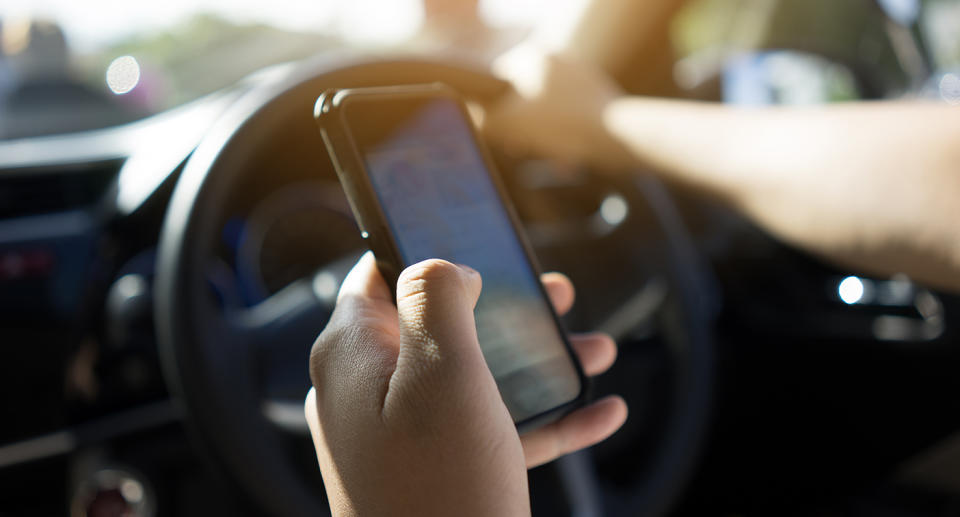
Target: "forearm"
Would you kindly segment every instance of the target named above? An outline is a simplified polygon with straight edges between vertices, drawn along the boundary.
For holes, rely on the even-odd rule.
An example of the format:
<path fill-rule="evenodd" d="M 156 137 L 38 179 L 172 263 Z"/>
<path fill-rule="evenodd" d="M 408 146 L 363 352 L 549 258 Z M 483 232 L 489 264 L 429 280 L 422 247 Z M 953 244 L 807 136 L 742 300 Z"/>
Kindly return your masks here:
<path fill-rule="evenodd" d="M 603 115 L 606 128 L 639 160 L 663 171 L 668 178 L 712 193 L 738 208 L 777 236 L 834 261 L 881 274 L 904 272 L 923 282 L 960 290 L 960 109 L 931 104 L 903 103 L 866 103 L 814 108 L 736 109 L 715 104 L 624 98 L 611 102 Z"/>

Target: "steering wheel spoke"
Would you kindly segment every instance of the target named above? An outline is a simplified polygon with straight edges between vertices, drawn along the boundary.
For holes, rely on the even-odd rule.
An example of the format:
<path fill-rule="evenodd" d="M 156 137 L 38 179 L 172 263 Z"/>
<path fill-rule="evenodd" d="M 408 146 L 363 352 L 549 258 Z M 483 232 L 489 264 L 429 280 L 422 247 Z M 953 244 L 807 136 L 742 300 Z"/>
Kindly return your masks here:
<path fill-rule="evenodd" d="M 269 398 L 291 394 L 295 388 L 301 398 L 309 384 L 306 374 L 306 366 L 310 347 L 328 321 L 333 309 L 334 299 L 318 295 L 311 279 L 301 279 L 289 285 L 253 307 L 236 310 L 227 314 L 229 332 L 237 343 L 245 344 L 251 351 L 265 396 Z"/>
<path fill-rule="evenodd" d="M 254 306 L 230 311 L 225 314 L 226 332 L 233 342 L 245 348 L 250 357 L 250 371 L 254 374 L 262 402 L 261 409 L 265 418 L 279 428 L 298 434 L 308 433 L 302 410 L 303 398 L 310 385 L 307 366 L 310 348 L 332 314 L 339 285 L 359 256 L 360 252 L 348 254 L 308 276 L 292 283 Z"/>
<path fill-rule="evenodd" d="M 281 349 L 292 341 L 298 342 L 299 348 L 303 348 L 304 340 L 309 345 L 326 323 L 332 311 L 333 305 L 332 301 L 319 298 L 316 294 L 309 279 L 301 279 L 291 284 L 259 303 L 251 307 L 233 310 L 226 315 L 228 325 L 238 341 L 243 342 L 263 353 Z"/>

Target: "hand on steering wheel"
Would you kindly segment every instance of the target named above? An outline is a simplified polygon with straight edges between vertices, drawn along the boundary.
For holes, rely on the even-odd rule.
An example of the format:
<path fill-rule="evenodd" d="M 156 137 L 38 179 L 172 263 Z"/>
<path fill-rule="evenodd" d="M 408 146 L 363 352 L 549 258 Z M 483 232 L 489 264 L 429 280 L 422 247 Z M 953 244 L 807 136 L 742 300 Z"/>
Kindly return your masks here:
<path fill-rule="evenodd" d="M 219 262 L 223 227 L 238 199 L 248 194 L 248 179 L 262 176 L 262 165 L 289 141 L 317 142 L 316 128 L 310 114 L 318 93 L 330 88 L 445 82 L 472 98 L 492 106 L 499 97 L 509 102 L 510 88 L 487 71 L 449 62 L 373 58 L 366 61 L 337 55 L 307 64 L 290 75 L 272 79 L 244 94 L 213 125 L 185 165 L 171 199 L 157 253 L 156 300 L 155 310 L 162 367 L 172 394 L 179 401 L 198 444 L 210 451 L 217 464 L 257 505 L 274 515 L 305 517 L 326 514 L 328 506 L 312 466 L 292 457 L 290 443 L 299 443 L 300 420 L 289 415 L 302 415 L 295 400 L 310 386 L 302 364 L 309 343 L 327 321 L 331 309 L 326 298 L 315 297 L 314 276 L 300 280 L 252 308 L 237 311 L 224 307 L 210 291 L 210 266 Z M 651 279 L 662 276 L 672 288 L 655 317 L 668 348 L 671 371 L 669 389 L 643 394 L 667 412 L 656 420 L 639 419 L 626 442 L 634 439 L 640 427 L 652 429 L 649 452 L 630 468 L 637 474 L 621 505 L 635 515 L 663 515 L 680 495 L 696 465 L 709 418 L 714 365 L 710 323 L 702 307 L 702 286 L 691 286 L 690 262 L 665 245 L 685 238 L 682 224 L 663 224 L 670 197 L 645 188 L 631 208 L 631 217 L 650 222 L 644 237 L 632 236 L 650 263 Z M 591 421 L 604 422 L 602 405 L 518 439 L 525 459 L 516 459 L 519 471 L 598 439 Z M 318 145 L 292 153 L 289 164 L 307 177 L 334 180 L 335 174 Z M 602 338 L 586 338 L 573 341 L 588 374 L 601 372 L 613 358 Z M 573 296 L 568 283 L 549 274 L 543 279 L 561 313 Z M 608 403 L 623 416 L 622 402 L 615 399 Z M 327 242 L 335 245 L 342 236 L 332 231 Z M 339 279 L 339 265 L 323 264 L 327 268 Z M 346 414 L 343 421 L 359 417 L 359 409 Z M 318 392 L 319 410 L 325 407 L 324 395 Z"/>
<path fill-rule="evenodd" d="M 599 442 L 614 432 L 626 421 L 626 405 L 619 396 L 607 397 L 535 431 L 519 436 L 481 353 L 472 312 L 482 286 L 477 272 L 435 259 L 409 267 L 399 278 L 396 307 L 392 303 L 390 290 L 378 272 L 371 253 L 361 259 L 343 283 L 332 319 L 317 341 L 311 355 L 311 375 L 314 386 L 307 396 L 306 411 L 333 514 L 447 515 L 513 515 L 530 513 L 526 469 Z M 611 366 L 617 353 L 614 342 L 605 334 L 575 335 L 571 341 L 588 375 L 597 375 Z M 574 297 L 572 283 L 560 274 L 546 274 L 542 279 L 558 313 L 570 310 Z"/>
<path fill-rule="evenodd" d="M 488 108 L 482 122 L 484 134 L 492 141 L 498 142 L 507 148 L 576 165 L 587 165 L 601 172 L 628 170 L 637 167 L 637 159 L 625 146 L 610 133 L 605 116 L 609 106 L 624 94 L 614 80 L 595 64 L 578 60 L 571 56 L 545 54 L 528 43 L 513 48 L 494 61 L 494 72 L 513 86 L 512 91 L 495 99 Z"/>

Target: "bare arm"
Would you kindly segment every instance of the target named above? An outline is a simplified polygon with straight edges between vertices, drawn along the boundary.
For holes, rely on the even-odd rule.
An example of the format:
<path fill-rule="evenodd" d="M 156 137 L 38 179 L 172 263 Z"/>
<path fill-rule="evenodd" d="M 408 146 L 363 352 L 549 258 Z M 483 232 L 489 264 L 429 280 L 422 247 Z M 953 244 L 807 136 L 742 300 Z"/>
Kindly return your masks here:
<path fill-rule="evenodd" d="M 739 109 L 712 104 L 620 97 L 608 103 L 602 117 L 605 128 L 638 160 L 656 166 L 669 179 L 692 185 L 721 197 L 775 235 L 836 262 L 881 274 L 905 273 L 922 282 L 960 291 L 960 109 L 936 104 L 913 102 L 856 103 L 812 108 Z"/>
<path fill-rule="evenodd" d="M 877 274 L 905 273 L 922 282 L 960 292 L 960 107 L 921 102 L 869 102 L 813 107 L 736 108 L 712 103 L 652 99 L 623 95 L 597 66 L 562 57 L 547 58 L 533 50 L 521 47 L 499 59 L 496 71 L 514 82 L 518 94 L 492 110 L 486 125 L 492 138 L 565 160 L 586 162 L 611 170 L 633 170 L 640 164 L 652 165 L 670 181 L 687 184 L 730 203 L 774 235 L 834 262 Z"/>

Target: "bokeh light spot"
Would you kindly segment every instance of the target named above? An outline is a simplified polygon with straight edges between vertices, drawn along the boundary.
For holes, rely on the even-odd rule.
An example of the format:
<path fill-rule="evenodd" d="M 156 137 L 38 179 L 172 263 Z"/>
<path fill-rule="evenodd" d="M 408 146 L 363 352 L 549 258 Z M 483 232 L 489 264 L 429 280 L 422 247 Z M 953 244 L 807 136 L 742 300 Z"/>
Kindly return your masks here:
<path fill-rule="evenodd" d="M 946 73 L 941 79 L 939 83 L 939 92 L 942 99 L 946 102 L 952 105 L 960 104 L 960 76 L 952 73 Z"/>
<path fill-rule="evenodd" d="M 614 194 L 606 197 L 603 201 L 600 207 L 600 214 L 604 221 L 611 225 L 618 225 L 627 217 L 629 210 L 628 204 L 624 198 L 618 195 Z"/>
<path fill-rule="evenodd" d="M 127 93 L 134 89 L 140 81 L 140 67 L 136 59 L 129 55 L 119 57 L 113 60 L 108 67 L 106 73 L 106 82 L 111 91 L 115 94 L 120 95 Z"/>
<path fill-rule="evenodd" d="M 853 276 L 848 276 L 841 281 L 838 287 L 838 295 L 843 302 L 849 305 L 856 304 L 863 298 L 864 292 L 864 285 L 860 278 Z"/>

